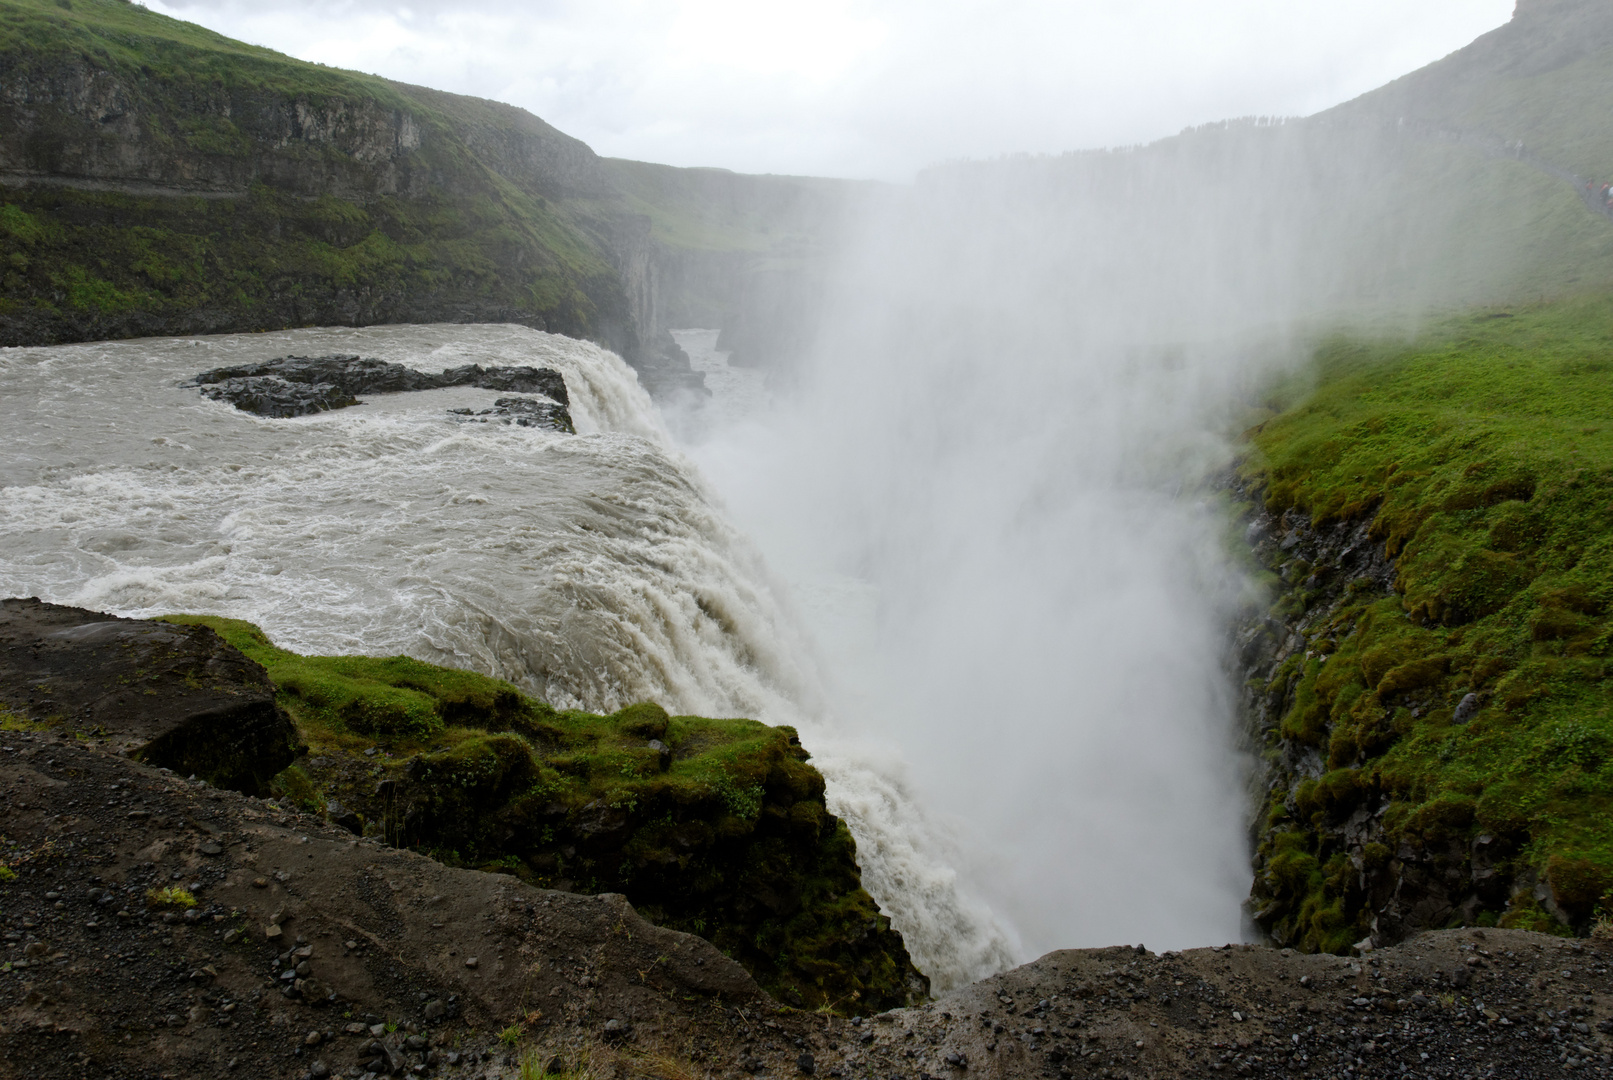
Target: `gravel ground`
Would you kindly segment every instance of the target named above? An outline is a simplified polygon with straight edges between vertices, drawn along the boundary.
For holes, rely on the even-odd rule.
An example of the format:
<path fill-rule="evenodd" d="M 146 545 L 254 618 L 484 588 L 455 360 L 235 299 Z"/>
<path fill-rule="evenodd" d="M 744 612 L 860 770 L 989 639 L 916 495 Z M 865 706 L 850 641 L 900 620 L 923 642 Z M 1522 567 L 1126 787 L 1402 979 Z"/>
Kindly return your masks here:
<path fill-rule="evenodd" d="M 764 996 L 741 968 L 700 939 L 648 925 L 618 896 L 588 897 L 531 888 L 508 876 L 450 869 L 418 855 L 361 840 L 316 818 L 138 764 L 95 745 L 10 730 L 0 733 L 0 859 L 17 873 L 0 887 L 0 1078 L 100 1078 L 447 1076 L 501 1080 L 520 1076 L 522 1060 L 583 1067 L 588 1076 L 695 1078 L 826 1076 L 867 1080 L 986 1077 L 1170 1077 L 1220 1074 L 1333 1078 L 1608 1076 L 1608 946 L 1496 929 L 1439 931 L 1355 960 L 1240 945 L 1157 955 L 1132 947 L 1057 952 L 919 1007 L 851 1019 L 787 1010 Z M 194 895 L 195 906 L 152 905 L 151 892 L 177 887 Z"/>
<path fill-rule="evenodd" d="M 1134 948 L 1063 951 L 951 994 L 924 1008 L 873 1018 L 871 1048 L 890 1047 L 888 1058 L 909 1063 L 902 1075 L 1169 1077 L 1228 1073 L 1244 1076 L 1399 1078 L 1602 1076 L 1610 1074 L 1607 946 L 1519 931 L 1469 929 L 1432 932 L 1355 960 L 1242 945 L 1157 954 Z M 863 1075 L 855 1062 L 845 1075 Z"/>

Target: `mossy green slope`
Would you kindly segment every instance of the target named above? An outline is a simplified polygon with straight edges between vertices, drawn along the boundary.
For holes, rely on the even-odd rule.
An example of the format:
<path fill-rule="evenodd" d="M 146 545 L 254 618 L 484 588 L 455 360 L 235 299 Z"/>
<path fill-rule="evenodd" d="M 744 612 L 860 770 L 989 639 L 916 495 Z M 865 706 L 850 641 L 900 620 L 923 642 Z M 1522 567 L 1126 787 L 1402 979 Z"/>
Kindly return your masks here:
<path fill-rule="evenodd" d="M 0 110 L 0 155 L 13 182 L 0 190 L 0 338 L 10 345 L 150 334 L 472 318 L 522 322 L 631 350 L 635 337 L 623 286 L 611 262 L 608 221 L 566 202 L 575 195 L 604 189 L 596 160 L 587 148 L 520 110 L 294 60 L 116 0 L 7 0 L 0 4 L 0 72 L 17 91 Z"/>
<path fill-rule="evenodd" d="M 402 657 L 307 657 L 277 648 L 252 624 L 214 617 L 174 616 L 169 621 L 210 626 L 266 669 L 311 752 L 276 780 L 280 791 L 318 813 L 351 812 L 363 831 L 427 851 L 446 862 L 508 872 L 540 885 L 578 892 L 623 892 L 643 915 L 662 925 L 702 935 L 745 965 L 762 986 L 787 1003 L 861 1013 L 905 1003 L 928 990 L 895 931 L 860 884 L 854 840 L 824 805 L 824 783 L 792 729 L 745 720 L 669 716 L 655 704 L 638 704 L 608 716 L 551 708 L 499 680 Z"/>
<path fill-rule="evenodd" d="M 1296 510 L 1315 530 L 1363 519 L 1394 561 L 1394 593 L 1386 596 L 1369 581 L 1330 581 L 1331 568 L 1279 553 L 1279 606 L 1271 614 L 1305 638 L 1258 690 L 1284 706 L 1268 749 L 1273 756 L 1311 748 L 1326 772 L 1275 794 L 1264 823 L 1254 894 L 1264 921 L 1283 941 L 1337 951 L 1372 931 L 1384 887 L 1420 860 L 1450 872 L 1467 901 L 1445 915 L 1450 921 L 1584 930 L 1613 887 L 1613 477 L 1613 297 L 1604 294 L 1453 318 L 1409 342 L 1337 338 L 1319 350 L 1313 384 L 1296 382 L 1273 397 L 1274 415 L 1249 433 L 1253 449 L 1242 470 L 1273 515 Z M 1478 710 L 1458 723 L 1456 708 L 1471 693 Z M 1337 600 L 1306 616 L 1330 589 Z"/>

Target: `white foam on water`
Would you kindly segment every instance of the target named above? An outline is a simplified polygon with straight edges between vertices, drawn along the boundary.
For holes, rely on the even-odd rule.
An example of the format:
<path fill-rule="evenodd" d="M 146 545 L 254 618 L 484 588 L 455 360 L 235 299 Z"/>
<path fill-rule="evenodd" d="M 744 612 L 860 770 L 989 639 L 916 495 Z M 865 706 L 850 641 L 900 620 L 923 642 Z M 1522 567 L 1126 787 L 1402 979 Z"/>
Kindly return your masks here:
<path fill-rule="evenodd" d="M 285 648 L 314 653 L 403 654 L 508 678 L 558 706 L 610 711 L 637 700 L 654 700 L 677 712 L 797 724 L 829 781 L 830 800 L 857 837 L 866 882 L 939 988 L 1004 962 L 1008 949 L 985 908 L 958 895 L 945 841 L 914 801 L 892 750 L 863 747 L 828 716 L 812 644 L 752 545 L 735 530 L 623 361 L 594 345 L 514 326 L 437 325 L 294 331 L 4 350 L 0 355 L 0 423 L 9 434 L 0 467 L 0 591 L 137 617 L 182 611 L 253 620 Z M 564 374 L 579 435 L 452 420 L 446 409 L 489 406 L 498 393 L 470 388 L 370 396 L 362 407 L 288 420 L 256 418 L 178 384 L 204 369 L 282 356 L 354 353 L 433 371 L 466 363 L 548 365 Z"/>

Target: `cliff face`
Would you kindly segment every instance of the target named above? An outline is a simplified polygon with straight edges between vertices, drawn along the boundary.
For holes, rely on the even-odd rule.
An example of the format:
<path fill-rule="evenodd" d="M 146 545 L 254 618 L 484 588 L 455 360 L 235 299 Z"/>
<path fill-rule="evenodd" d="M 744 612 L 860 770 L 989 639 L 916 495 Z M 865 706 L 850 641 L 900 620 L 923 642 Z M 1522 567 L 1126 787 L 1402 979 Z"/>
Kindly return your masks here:
<path fill-rule="evenodd" d="M 0 9 L 0 342 L 14 345 L 135 336 L 286 328 L 297 325 L 443 321 L 505 321 L 596 340 L 638 365 L 657 389 L 698 383 L 664 331 L 677 326 L 769 325 L 778 292 L 751 285 L 758 276 L 797 295 L 827 257 L 826 237 L 853 185 L 601 161 L 587 146 L 518 108 L 299 62 L 115 0 L 12 0 Z M 756 332 L 757 354 L 773 348 L 764 332 Z"/>
<path fill-rule="evenodd" d="M 1500 850 L 1492 836 L 1391 836 L 1384 819 L 1391 802 L 1371 770 L 1332 768 L 1328 748 L 1284 725 L 1285 718 L 1315 701 L 1303 679 L 1306 667 L 1324 661 L 1340 647 L 1339 618 L 1351 605 L 1396 600 L 1393 563 L 1364 518 L 1316 527 L 1303 512 L 1257 510 L 1247 524 L 1247 537 L 1261 566 L 1283 583 L 1271 612 L 1250 612 L 1238 628 L 1237 643 L 1244 676 L 1244 711 L 1254 743 L 1266 750 L 1251 796 L 1259 814 L 1251 824 L 1251 844 L 1256 852 L 1251 907 L 1254 920 L 1281 945 L 1332 951 L 1396 942 L 1417 931 L 1477 923 L 1481 914 L 1506 909 L 1513 882 L 1493 867 Z M 1237 493 L 1257 508 L 1265 503 L 1266 490 L 1245 486 Z M 1392 729 L 1378 742 L 1393 742 Z M 1371 746 L 1374 758 L 1384 747 Z"/>
<path fill-rule="evenodd" d="M 306 64 L 226 39 L 116 0 L 59 5 L 17 1 L 0 12 L 0 256 L 0 341 L 25 344 L 140 335 L 402 321 L 509 321 L 594 339 L 633 357 L 639 337 L 613 262 L 611 213 L 586 203 L 611 191 L 591 150 L 518 109 Z"/>
<path fill-rule="evenodd" d="M 1250 613 L 1238 637 L 1252 741 L 1260 756 L 1251 833 L 1256 852 L 1251 907 L 1256 921 L 1283 945 L 1330 951 L 1389 943 L 1419 931 L 1463 924 L 1584 934 L 1613 912 L 1613 602 L 1608 500 L 1613 494 L 1613 447 L 1605 425 L 1613 302 L 1605 295 L 1525 309 L 1488 312 L 1450 320 L 1411 343 L 1338 341 L 1321 350 L 1317 384 L 1254 429 L 1236 490 L 1250 513 L 1247 538 L 1268 584 L 1270 606 Z"/>
<path fill-rule="evenodd" d="M 862 213 L 883 189 L 878 184 L 806 177 L 742 175 L 718 169 L 672 167 L 607 158 L 603 165 L 624 206 L 636 216 L 631 237 L 624 229 L 615 248 L 627 254 L 618 263 L 639 326 L 662 330 L 688 327 L 721 328 L 721 347 L 732 351 L 732 362 L 784 369 L 799 361 L 812 344 L 812 334 L 826 310 L 828 281 Z"/>
<path fill-rule="evenodd" d="M 257 87 L 204 85 L 176 100 L 85 57 L 11 57 L 0 58 L 5 87 L 0 93 L 0 156 L 6 176 L 14 182 L 54 179 L 74 186 L 143 187 L 159 191 L 244 195 L 255 182 L 306 195 L 371 196 L 382 194 L 424 194 L 429 172 L 416 158 L 421 146 L 421 125 L 412 113 L 371 100 L 312 100 Z"/>

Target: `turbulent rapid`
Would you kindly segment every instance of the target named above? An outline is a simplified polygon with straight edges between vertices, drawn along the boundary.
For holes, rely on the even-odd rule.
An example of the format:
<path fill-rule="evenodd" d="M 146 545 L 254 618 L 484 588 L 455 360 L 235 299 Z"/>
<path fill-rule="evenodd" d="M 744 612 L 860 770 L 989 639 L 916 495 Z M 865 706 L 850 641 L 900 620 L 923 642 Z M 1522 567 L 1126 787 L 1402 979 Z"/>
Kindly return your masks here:
<path fill-rule="evenodd" d="M 606 711 L 650 699 L 678 713 L 748 717 L 800 726 L 830 784 L 830 805 L 852 825 L 868 885 L 938 990 L 1006 965 L 1012 952 L 987 911 L 959 896 L 945 848 L 904 786 L 900 766 L 837 727 L 826 706 L 811 642 L 751 545 L 735 530 L 623 361 L 591 344 L 511 326 L 445 325 L 338 329 L 6 350 L 0 357 L 0 420 L 9 434 L 0 464 L 0 591 L 132 616 L 194 611 L 252 620 L 285 647 L 304 652 L 402 654 L 506 677 L 557 706 Z M 491 406 L 497 391 L 459 388 L 369 397 L 362 407 L 290 420 L 258 419 L 178 385 L 201 370 L 284 356 L 352 352 L 433 372 L 462 364 L 549 366 L 565 376 L 578 435 L 453 420 L 446 410 Z"/>

